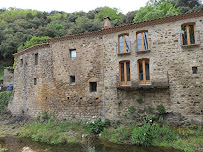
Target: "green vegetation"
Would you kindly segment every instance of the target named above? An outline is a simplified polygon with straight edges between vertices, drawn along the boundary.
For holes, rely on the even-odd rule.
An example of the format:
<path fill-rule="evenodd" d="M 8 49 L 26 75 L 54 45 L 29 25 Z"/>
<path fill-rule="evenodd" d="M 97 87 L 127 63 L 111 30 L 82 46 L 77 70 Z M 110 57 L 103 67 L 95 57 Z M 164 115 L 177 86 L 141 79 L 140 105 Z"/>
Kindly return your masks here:
<path fill-rule="evenodd" d="M 132 20 L 135 22 L 140 22 L 144 21 L 151 20 L 159 18 L 162 18 L 166 16 L 170 16 L 177 15 L 181 13 L 180 9 L 176 8 L 170 3 L 166 0 L 159 0 L 161 1 L 154 0 L 150 0 L 145 7 L 140 8 L 137 12 L 135 18 Z"/>
<path fill-rule="evenodd" d="M 112 22 L 112 26 L 117 26 L 122 24 L 126 24 L 134 22 L 138 22 L 163 17 L 170 15 L 174 15 L 178 14 L 201 10 L 203 6 L 200 0 L 149 0 L 146 6 L 137 10 L 129 12 L 125 15 L 120 12 L 118 8 L 103 7 L 97 8 L 86 13 L 82 11 L 78 12 L 68 13 L 60 11 L 44 12 L 39 11 L 35 10 L 26 10 L 13 8 L 5 9 L 0 9 L 0 58 L 8 59 L 12 60 L 13 58 L 12 54 L 16 53 L 18 49 L 19 50 L 24 49 L 33 45 L 27 44 L 26 41 L 30 41 L 32 37 L 36 37 L 40 38 L 46 36 L 51 38 L 55 37 L 64 36 L 68 34 L 75 34 L 79 33 L 90 32 L 99 30 L 103 28 L 103 18 L 107 16 L 111 18 Z"/>
<path fill-rule="evenodd" d="M 200 151 L 201 146 L 203 143 L 203 132 L 202 128 L 192 127 L 188 127 L 181 129 L 173 129 L 167 125 L 161 125 L 155 121 L 152 123 L 143 122 L 141 126 L 136 124 L 137 122 L 132 123 L 129 119 L 129 124 L 119 123 L 115 121 L 111 121 L 107 120 L 103 122 L 101 119 L 97 119 L 93 122 L 89 123 L 79 120 L 64 120 L 62 121 L 56 120 L 55 115 L 45 112 L 39 117 L 38 117 L 36 122 L 29 124 L 24 125 L 23 127 L 19 129 L 18 133 L 20 137 L 29 137 L 36 141 L 52 144 L 78 142 L 82 143 L 83 147 L 89 151 L 95 151 L 93 144 L 94 138 L 94 134 L 99 134 L 101 139 L 109 140 L 111 142 L 116 143 L 133 144 L 143 146 L 168 146 L 183 150 L 186 152 L 193 152 Z"/>
<path fill-rule="evenodd" d="M 3 80 L 4 76 L 4 67 L 6 67 L 10 65 L 10 63 L 5 61 L 4 62 L 0 62 L 0 80 Z"/>
<path fill-rule="evenodd" d="M 165 107 L 161 104 L 162 105 L 158 105 L 157 108 L 156 108 L 160 115 L 162 115 L 166 113 Z"/>
<path fill-rule="evenodd" d="M 13 97 L 13 92 L 11 91 L 3 91 L 5 92 L 0 92 L 0 114 L 1 114 L 5 107 L 8 105 L 9 101 L 11 101 Z"/>
<path fill-rule="evenodd" d="M 19 46 L 18 48 L 18 52 L 19 52 L 25 49 L 35 45 L 37 44 L 41 44 L 46 42 L 46 38 L 47 39 L 51 38 L 47 36 L 39 37 L 33 36 L 35 37 L 33 37 L 28 41 L 25 42 L 25 44 Z"/>
<path fill-rule="evenodd" d="M 130 114 L 134 114 L 136 110 L 134 106 L 130 106 L 128 109 L 128 110 Z"/>
<path fill-rule="evenodd" d="M 142 104 L 144 102 L 143 99 L 140 98 L 136 100 L 139 104 Z"/>
<path fill-rule="evenodd" d="M 9 150 L 7 148 L 2 146 L 1 144 L 0 147 L 0 152 L 7 152 Z"/>
<path fill-rule="evenodd" d="M 78 142 L 81 140 L 81 136 L 83 133 L 81 121 L 67 121 L 69 120 L 63 121 L 56 121 L 54 117 L 51 117 L 50 119 L 44 122 L 38 121 L 35 122 L 31 124 L 27 124 L 22 128 L 18 131 L 20 137 L 29 137 L 33 139 L 35 141 L 37 141 L 45 143 L 52 144 L 67 143 Z"/>

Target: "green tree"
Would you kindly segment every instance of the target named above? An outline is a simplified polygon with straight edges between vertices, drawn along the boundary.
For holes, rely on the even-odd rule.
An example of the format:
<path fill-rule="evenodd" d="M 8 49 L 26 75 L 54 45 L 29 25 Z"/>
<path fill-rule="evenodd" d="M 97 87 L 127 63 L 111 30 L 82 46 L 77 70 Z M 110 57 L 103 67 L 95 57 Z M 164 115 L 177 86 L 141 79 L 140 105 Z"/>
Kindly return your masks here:
<path fill-rule="evenodd" d="M 174 6 L 175 7 L 181 9 L 181 12 L 184 13 L 196 11 L 198 11 L 202 9 L 203 9 L 202 0 L 169 0 L 169 2 L 171 2 Z"/>
<path fill-rule="evenodd" d="M 46 39 L 51 38 L 47 36 L 39 37 L 33 36 L 35 37 L 32 37 L 28 42 L 27 40 L 25 44 L 20 46 L 19 48 L 18 46 L 18 52 L 19 52 L 25 49 L 35 45 L 37 44 L 41 44 L 46 42 Z"/>
<path fill-rule="evenodd" d="M 119 12 L 117 8 L 103 7 L 102 7 L 98 9 L 100 11 L 95 15 L 95 19 L 101 22 L 103 21 L 106 16 L 110 17 L 111 21 L 114 23 L 115 23 L 121 19 L 124 15 L 120 12 Z"/>
<path fill-rule="evenodd" d="M 176 15 L 180 14 L 180 9 L 176 8 L 170 3 L 166 0 L 150 0 L 145 7 L 140 8 L 136 13 L 136 15 L 134 19 L 132 20 L 135 22 L 140 22 L 154 19 L 161 18 L 166 17 L 164 16 L 169 16 Z"/>

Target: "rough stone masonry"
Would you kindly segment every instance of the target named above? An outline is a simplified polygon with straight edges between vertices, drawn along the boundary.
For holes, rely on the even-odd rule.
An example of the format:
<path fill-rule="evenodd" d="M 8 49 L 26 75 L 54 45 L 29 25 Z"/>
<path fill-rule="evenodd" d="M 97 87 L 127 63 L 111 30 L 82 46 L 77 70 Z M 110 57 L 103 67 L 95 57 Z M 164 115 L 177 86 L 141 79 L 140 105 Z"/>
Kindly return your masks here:
<path fill-rule="evenodd" d="M 44 44 L 34 46 L 13 55 L 17 58 L 14 76 L 15 93 L 13 101 L 9 105 L 10 110 L 14 115 L 25 114 L 35 118 L 44 111 L 54 112 L 58 118 L 70 118 L 91 119 L 95 117 L 99 117 L 113 119 L 120 119 L 127 113 L 130 106 L 142 110 L 148 107 L 156 108 L 157 105 L 163 104 L 170 115 L 169 122 L 184 122 L 187 120 L 193 120 L 202 124 L 203 120 L 203 42 L 203 11 L 198 12 L 169 17 L 138 23 L 105 29 L 99 31 L 50 39 Z M 193 24 L 195 44 L 189 44 L 192 39 L 187 39 L 188 45 L 183 45 L 183 40 L 182 31 L 183 27 L 190 28 Z M 138 34 L 143 32 L 147 32 L 148 49 L 143 51 L 137 51 L 139 43 Z M 140 72 L 140 68 L 148 66 L 150 79 L 147 84 L 142 84 L 140 80 L 140 74 L 146 75 Z M 121 85 L 122 69 L 129 72 L 123 73 L 128 77 L 129 85 Z M 123 53 L 119 53 L 120 48 L 125 46 L 128 42 L 129 48 L 128 52 Z M 120 35 L 125 35 L 130 40 L 124 44 L 121 43 Z M 141 105 L 137 102 L 140 98 L 143 102 Z M 140 67 L 140 59 L 144 64 Z M 144 36 L 140 41 L 144 43 Z M 192 36 L 191 31 L 189 31 L 191 38 Z M 189 38 L 189 33 L 185 35 Z M 129 64 L 128 70 L 126 70 Z"/>

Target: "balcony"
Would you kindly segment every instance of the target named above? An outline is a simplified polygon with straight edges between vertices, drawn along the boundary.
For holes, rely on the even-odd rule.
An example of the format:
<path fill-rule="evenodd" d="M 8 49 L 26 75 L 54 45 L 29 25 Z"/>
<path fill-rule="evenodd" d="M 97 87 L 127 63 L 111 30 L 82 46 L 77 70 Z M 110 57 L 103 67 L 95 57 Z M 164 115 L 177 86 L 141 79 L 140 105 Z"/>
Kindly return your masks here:
<path fill-rule="evenodd" d="M 137 82 L 131 81 L 131 85 L 120 85 L 120 80 L 118 75 L 117 78 L 117 89 L 120 90 L 126 90 L 130 91 L 139 90 L 143 90 L 158 89 L 169 89 L 169 79 L 167 75 L 165 78 L 160 79 L 158 78 L 151 81 L 151 84 L 139 84 L 137 80 Z"/>

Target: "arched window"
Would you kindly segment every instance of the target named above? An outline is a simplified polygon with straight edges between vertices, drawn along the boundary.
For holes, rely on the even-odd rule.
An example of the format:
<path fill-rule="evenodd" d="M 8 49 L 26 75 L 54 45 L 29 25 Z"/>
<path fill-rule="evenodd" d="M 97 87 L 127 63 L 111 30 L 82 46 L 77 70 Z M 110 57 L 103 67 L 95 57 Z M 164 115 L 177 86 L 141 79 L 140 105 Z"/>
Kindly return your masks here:
<path fill-rule="evenodd" d="M 150 71 L 150 60 L 148 59 L 139 59 L 138 62 L 138 83 L 141 84 L 151 84 Z"/>
<path fill-rule="evenodd" d="M 119 54 L 125 53 L 129 53 L 130 51 L 130 45 L 129 38 L 129 34 L 121 34 L 123 35 L 119 35 L 118 40 L 119 38 Z"/>
<path fill-rule="evenodd" d="M 119 61 L 120 75 L 120 85 L 131 85 L 131 81 L 130 70 L 130 61 L 121 61 L 120 63 Z"/>
<path fill-rule="evenodd" d="M 136 33 L 137 45 L 137 51 L 144 51 L 149 50 L 149 46 L 148 35 L 148 31 L 140 31 L 142 32 L 138 32 Z"/>
<path fill-rule="evenodd" d="M 182 43 L 184 46 L 191 45 L 196 45 L 196 34 L 195 27 L 195 23 L 187 23 L 189 24 L 184 24 L 181 26 L 182 34 Z"/>

